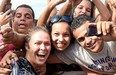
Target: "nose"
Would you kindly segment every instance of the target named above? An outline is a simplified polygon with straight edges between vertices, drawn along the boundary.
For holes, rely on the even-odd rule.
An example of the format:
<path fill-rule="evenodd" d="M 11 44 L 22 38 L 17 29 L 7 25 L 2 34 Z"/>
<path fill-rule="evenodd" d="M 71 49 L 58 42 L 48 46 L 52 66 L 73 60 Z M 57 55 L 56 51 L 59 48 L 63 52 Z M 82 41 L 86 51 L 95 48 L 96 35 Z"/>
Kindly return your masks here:
<path fill-rule="evenodd" d="M 40 50 L 45 50 L 46 48 L 44 44 L 42 43 L 40 46 Z"/>
<path fill-rule="evenodd" d="M 86 44 L 89 45 L 91 43 L 92 39 L 93 38 L 87 37 L 84 39 L 86 40 Z"/>
<path fill-rule="evenodd" d="M 61 36 L 63 35 L 59 36 L 59 41 L 63 41 L 63 36 Z"/>
<path fill-rule="evenodd" d="M 25 21 L 25 17 L 23 16 L 21 16 L 20 20 L 23 21 Z"/>
<path fill-rule="evenodd" d="M 84 7 L 82 10 L 83 15 L 84 14 L 86 13 L 86 9 Z"/>

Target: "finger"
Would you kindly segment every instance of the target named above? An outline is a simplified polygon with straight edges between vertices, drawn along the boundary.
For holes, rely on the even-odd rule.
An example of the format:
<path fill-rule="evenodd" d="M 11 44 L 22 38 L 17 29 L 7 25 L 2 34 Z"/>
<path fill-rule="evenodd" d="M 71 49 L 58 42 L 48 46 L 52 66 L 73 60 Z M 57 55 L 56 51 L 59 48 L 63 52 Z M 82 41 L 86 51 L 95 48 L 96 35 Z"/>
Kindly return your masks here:
<path fill-rule="evenodd" d="M 11 27 L 7 25 L 3 25 L 2 27 L 1 25 L 1 31 L 2 33 L 9 32 L 13 29 Z"/>
<path fill-rule="evenodd" d="M 9 44 L 13 42 L 9 40 L 11 39 L 6 38 L 2 38 L 2 39 L 5 44 Z"/>
<path fill-rule="evenodd" d="M 2 13 L 4 12 L 0 12 L 0 15 L 4 14 Z"/>
<path fill-rule="evenodd" d="M 97 28 L 97 33 L 100 34 L 102 33 L 101 24 L 102 26 L 101 22 L 98 22 L 96 26 Z"/>
<path fill-rule="evenodd" d="M 111 25 L 111 23 L 109 22 L 107 23 L 106 24 L 106 30 L 107 34 L 110 33 Z"/>
<path fill-rule="evenodd" d="M 5 15 L 5 16 L 9 14 L 12 10 L 10 9 L 6 11 L 3 15 Z"/>
<path fill-rule="evenodd" d="M 98 24 L 94 23 L 88 23 L 89 26 L 93 25 L 96 26 Z"/>
<path fill-rule="evenodd" d="M 107 34 L 106 27 L 106 22 L 102 22 L 102 34 L 105 35 Z"/>
<path fill-rule="evenodd" d="M 4 74 L 2 75 L 6 74 L 8 74 L 12 71 L 11 70 L 6 68 L 1 68 L 0 66 L 0 75 Z"/>

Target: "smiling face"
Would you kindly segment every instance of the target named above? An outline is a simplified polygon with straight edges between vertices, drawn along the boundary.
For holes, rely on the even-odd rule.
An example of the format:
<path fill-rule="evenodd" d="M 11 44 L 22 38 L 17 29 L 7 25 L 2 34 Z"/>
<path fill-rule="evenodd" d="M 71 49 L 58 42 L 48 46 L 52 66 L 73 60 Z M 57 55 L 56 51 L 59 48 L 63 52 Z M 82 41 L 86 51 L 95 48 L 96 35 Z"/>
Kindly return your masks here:
<path fill-rule="evenodd" d="M 80 2 L 81 3 L 77 5 L 74 11 L 74 17 L 78 16 L 82 14 L 84 14 L 88 16 L 92 15 L 91 14 L 91 4 L 89 0 L 83 0 Z"/>
<path fill-rule="evenodd" d="M 51 49 L 51 45 L 50 36 L 47 32 L 40 30 L 37 31 L 32 34 L 28 43 L 27 42 L 25 46 L 26 48 L 26 57 L 30 63 L 31 63 L 33 67 L 38 67 L 36 66 L 41 65 L 45 63 L 50 53 Z"/>
<path fill-rule="evenodd" d="M 56 22 L 58 23 L 54 23 L 52 27 L 52 32 L 51 33 L 53 46 L 58 50 L 62 51 L 69 46 L 71 39 L 70 26 L 69 27 L 68 23 L 64 22 Z"/>
<path fill-rule="evenodd" d="M 34 20 L 32 14 L 32 10 L 28 8 L 22 7 L 18 7 L 20 8 L 16 9 L 16 13 L 15 14 L 12 22 L 12 26 L 13 30 L 14 30 L 19 33 L 23 34 L 27 34 L 29 28 L 33 28 L 31 27 L 34 26 Z"/>
<path fill-rule="evenodd" d="M 94 36 L 89 37 L 88 35 L 87 37 L 87 29 L 89 25 L 89 22 L 88 21 L 86 22 L 81 26 L 73 31 L 73 34 L 76 39 L 80 45 L 86 49 L 91 51 L 94 52 L 100 52 L 102 49 L 103 45 L 103 41 L 99 39 L 95 39 L 91 38 Z M 81 33 L 80 34 L 80 32 L 81 32 Z"/>

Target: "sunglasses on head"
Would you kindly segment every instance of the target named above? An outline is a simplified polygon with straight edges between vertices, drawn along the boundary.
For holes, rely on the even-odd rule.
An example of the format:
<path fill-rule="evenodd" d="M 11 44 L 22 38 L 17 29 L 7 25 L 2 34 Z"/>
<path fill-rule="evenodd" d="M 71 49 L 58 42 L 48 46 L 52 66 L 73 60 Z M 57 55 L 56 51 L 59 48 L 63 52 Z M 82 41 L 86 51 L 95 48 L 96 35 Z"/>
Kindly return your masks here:
<path fill-rule="evenodd" d="M 52 22 L 50 23 L 55 23 L 61 20 L 61 21 L 65 21 L 66 22 L 71 23 L 72 21 L 71 17 L 67 15 L 61 15 L 63 16 L 57 15 L 56 15 L 52 17 L 50 21 Z"/>

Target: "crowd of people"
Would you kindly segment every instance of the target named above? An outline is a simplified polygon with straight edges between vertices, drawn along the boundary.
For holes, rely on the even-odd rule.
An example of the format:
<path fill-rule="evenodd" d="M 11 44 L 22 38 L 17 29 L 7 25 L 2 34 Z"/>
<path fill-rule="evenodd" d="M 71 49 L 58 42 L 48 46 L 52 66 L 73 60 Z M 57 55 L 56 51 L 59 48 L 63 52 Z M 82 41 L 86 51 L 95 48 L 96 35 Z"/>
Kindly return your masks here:
<path fill-rule="evenodd" d="M 114 0 L 105 0 L 105 4 L 103 4 L 101 0 L 46 0 L 47 4 L 40 16 L 38 16 L 38 20 L 35 20 L 35 15 L 34 11 L 31 6 L 30 6 L 26 4 L 19 5 L 15 10 L 12 10 L 11 3 L 12 5 L 11 0 L 2 0 L 0 7 L 0 62 L 0 75 L 12 75 L 14 72 L 14 65 L 16 70 L 15 75 L 57 75 L 57 71 L 66 71 L 66 67 L 65 66 L 65 70 L 63 69 L 62 69 L 64 65 L 69 67 L 67 67 L 68 68 L 70 68 L 70 72 L 74 67 L 76 71 L 81 70 L 85 72 L 85 75 L 114 75 L 116 72 L 116 54 L 115 50 L 116 32 L 116 12 L 115 14 L 116 8 L 116 1 Z M 61 9 L 57 10 L 56 6 L 62 3 L 64 3 L 64 5 Z M 54 69 L 56 68 L 49 68 L 58 65 L 63 65 L 57 68 L 59 69 L 55 70 Z M 14 59 L 14 63 L 12 60 L 10 59 Z"/>

